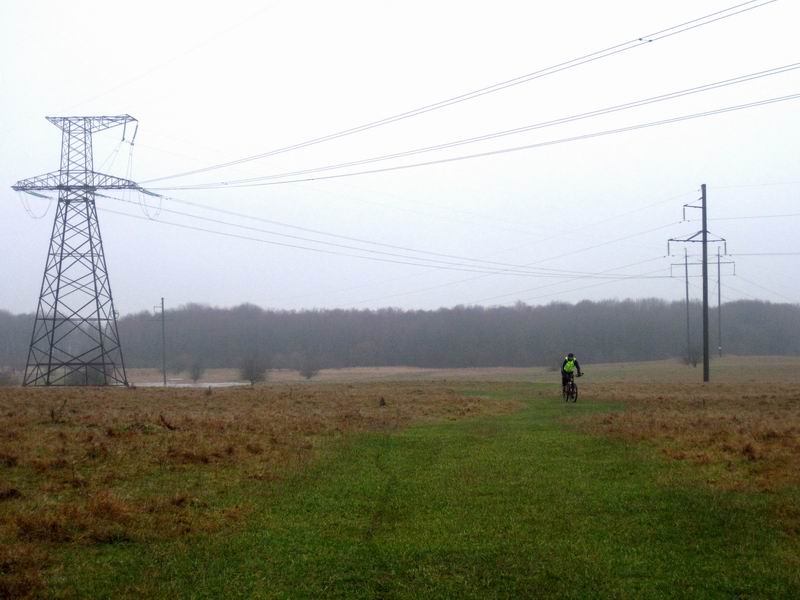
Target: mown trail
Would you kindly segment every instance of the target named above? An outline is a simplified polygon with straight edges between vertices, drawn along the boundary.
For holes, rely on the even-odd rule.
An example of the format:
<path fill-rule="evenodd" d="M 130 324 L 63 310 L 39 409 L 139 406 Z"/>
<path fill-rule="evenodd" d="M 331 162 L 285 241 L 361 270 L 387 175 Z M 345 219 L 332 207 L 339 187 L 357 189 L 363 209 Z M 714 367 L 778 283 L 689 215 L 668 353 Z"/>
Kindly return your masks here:
<path fill-rule="evenodd" d="M 793 557 L 800 551 L 798 540 L 784 532 L 775 520 L 768 495 L 712 491 L 684 464 L 664 461 L 643 447 L 577 433 L 563 424 L 561 417 L 604 407 L 585 403 L 567 406 L 552 397 L 526 399 L 526 408 L 513 414 L 420 426 L 391 434 L 367 434 L 346 438 L 304 474 L 253 500 L 256 506 L 248 525 L 228 536 L 218 533 L 153 547 L 122 544 L 74 557 L 48 590 L 53 595 L 97 597 L 288 598 L 299 597 L 396 598 L 643 597 L 800 597 L 800 580 Z M 512 397 L 531 396 L 531 387 L 494 392 Z"/>

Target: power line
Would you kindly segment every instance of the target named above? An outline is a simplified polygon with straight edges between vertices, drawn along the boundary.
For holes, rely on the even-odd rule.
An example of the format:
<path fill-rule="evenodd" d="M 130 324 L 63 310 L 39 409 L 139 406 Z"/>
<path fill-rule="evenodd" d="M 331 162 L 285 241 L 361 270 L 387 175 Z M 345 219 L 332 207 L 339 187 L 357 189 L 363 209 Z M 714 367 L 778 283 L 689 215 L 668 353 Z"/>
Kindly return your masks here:
<path fill-rule="evenodd" d="M 541 278 L 549 278 L 574 277 L 573 274 L 566 273 L 562 275 L 510 270 L 511 269 L 496 270 L 482 269 L 478 267 L 441 265 L 415 262 L 411 260 L 394 260 L 394 259 L 360 255 L 268 240 L 180 223 L 161 220 L 153 220 L 146 217 L 108 209 L 101 209 L 105 212 L 139 220 L 144 220 L 194 231 L 203 232 L 238 239 L 257 242 L 270 245 L 303 250 L 317 253 L 369 260 L 379 262 L 414 266 L 445 270 L 467 272 L 491 274 L 505 274 Z M 588 274 L 581 277 L 593 277 L 594 275 Z M 413 257 L 409 258 L 419 260 L 426 260 Z M 366 252 L 366 249 L 358 249 Z"/>
<path fill-rule="evenodd" d="M 760 281 L 764 276 L 775 275 L 771 268 L 775 266 L 775 262 L 766 265 L 762 263 L 758 265 L 757 271 Z M 777 295 L 789 299 L 789 297 L 797 297 L 795 290 L 789 291 L 785 286 L 782 291 L 767 290 Z M 786 278 L 784 277 L 778 277 L 776 281 L 785 282 Z M 776 280 L 776 277 L 771 277 L 772 282 Z M 750 260 L 749 258 L 745 260 L 747 265 Z M 779 285 L 778 290 L 782 289 Z M 769 285 L 776 285 L 773 283 Z M 789 296 L 786 296 L 787 292 Z"/>
<path fill-rule="evenodd" d="M 268 186 L 339 178 L 403 170 L 425 166 L 429 166 L 499 155 L 514 152 L 580 141 L 691 120 L 792 100 L 800 98 L 800 93 L 770 98 L 743 104 L 724 107 L 707 111 L 685 115 L 623 127 L 525 145 L 460 156 L 352 172 L 299 179 L 232 185 L 220 184 L 188 186 L 155 187 L 150 189 L 159 190 L 216 189 L 223 188 L 227 189 Z"/>
<path fill-rule="evenodd" d="M 603 219 L 597 222 L 578 228 L 577 231 L 602 224 L 638 212 L 652 208 L 688 194 L 688 192 L 673 196 L 669 198 L 645 205 L 641 206 L 629 211 Z M 257 217 L 234 212 L 189 202 L 187 201 L 179 201 L 191 205 L 206 209 L 239 216 L 245 218 L 250 218 L 256 220 L 262 220 Z M 582 252 L 596 247 L 618 242 L 651 231 L 651 229 L 620 238 L 603 242 L 599 244 L 576 250 L 570 253 Z M 467 282 L 487 276 L 503 274 L 508 272 L 503 270 L 494 272 L 482 272 L 482 275 L 454 282 L 450 282 L 433 287 L 445 287 L 463 282 Z M 551 269 L 539 267 L 540 270 L 553 272 L 571 276 L 576 274 L 581 276 L 580 272 Z M 563 255 L 560 255 L 535 261 L 522 266 L 524 268 L 528 267 L 561 257 Z M 131 200 L 122 199 L 111 196 L 101 194 L 97 194 L 98 196 L 132 204 L 139 204 Z M 558 233 L 555 235 L 537 240 L 537 243 L 542 243 L 560 236 L 562 234 Z M 168 211 L 196 218 L 204 218 L 186 213 L 181 213 L 177 211 Z M 216 222 L 225 225 L 238 226 L 238 225 L 216 220 Z M 418 291 L 426 291 L 433 288 L 425 288 L 427 289 L 413 291 L 407 293 L 415 293 Z M 494 261 L 485 261 L 488 262 L 495 262 L 495 264 L 508 265 L 508 263 L 501 263 Z M 274 233 L 252 228 L 246 228 L 249 229 L 269 233 Z M 147 212 L 148 220 L 154 220 Z M 456 258 L 464 258 L 451 255 L 444 255 Z M 419 252 L 421 251 L 408 248 L 409 250 Z M 660 226 L 655 229 L 662 229 L 664 226 Z M 319 240 L 308 240 L 316 243 Z M 517 250 L 521 247 L 517 247 L 510 250 Z M 481 259 L 467 259 L 470 260 L 483 260 Z M 178 201 L 175 197 L 170 199 Z M 329 233 L 325 232 L 329 235 L 337 235 Z M 594 274 L 588 273 L 589 277 Z M 263 219 L 264 221 L 273 222 L 268 220 Z M 434 267 L 437 265 L 427 265 Z M 290 226 L 286 224 L 281 225 Z M 349 289 L 343 291 L 350 291 Z"/>
<path fill-rule="evenodd" d="M 162 208 L 161 212 L 184 216 L 212 223 L 285 238 L 362 252 L 418 261 L 427 261 L 435 264 L 428 265 L 436 268 L 436 263 L 452 266 L 469 266 L 462 263 L 457 263 L 436 259 L 412 256 L 335 243 L 263 229 L 170 209 Z M 505 267 L 498 274 L 514 274 L 539 275 L 543 277 L 585 275 L 592 276 L 596 274 L 576 271 L 542 268 L 536 271 L 524 270 L 529 266 L 523 265 L 478 259 L 454 255 L 449 255 L 403 247 L 407 251 L 447 257 L 459 260 L 480 263 L 485 263 Z M 134 201 L 101 194 L 95 194 L 101 197 L 135 205 L 140 204 Z M 149 220 L 157 220 L 145 214 Z M 481 267 L 487 269 L 490 267 Z"/>
<path fill-rule="evenodd" d="M 565 281 L 555 282 L 529 289 L 490 297 L 474 301 L 470 304 L 475 304 L 491 300 L 513 296 L 526 292 L 543 289 L 582 279 L 584 277 L 578 276 Z M 406 292 L 401 292 L 393 294 L 340 305 L 340 308 L 371 302 L 376 302 L 409 295 L 421 291 L 427 291 L 441 287 L 445 287 L 451 284 L 443 284 L 421 290 L 417 290 Z M 660 256 L 604 270 L 600 273 L 607 273 L 654 261 L 663 259 L 663 256 Z M 612 281 L 622 281 L 632 278 L 638 279 L 641 276 L 633 276 L 621 275 Z M 663 271 L 663 268 L 643 274 L 649 278 L 662 278 L 664 277 L 648 277 L 654 273 Z M 479 277 L 463 280 L 456 283 L 478 279 Z"/>
<path fill-rule="evenodd" d="M 653 104 L 751 81 L 792 71 L 800 68 L 800 62 L 787 65 L 664 94 L 547 121 L 487 134 L 378 156 L 306 169 L 224 181 L 187 185 L 185 188 L 204 189 L 211 185 L 235 186 L 240 184 L 298 176 L 356 166 L 411 156 L 456 147 L 565 124 Z"/>
<path fill-rule="evenodd" d="M 585 247 L 573 250 L 569 252 L 549 257 L 528 263 L 524 266 L 528 267 L 560 258 L 573 255 L 629 239 L 635 237 L 663 229 L 681 223 L 679 222 L 673 222 L 653 228 L 627 235 L 600 243 Z M 358 302 L 355 304 L 386 299 L 403 295 L 409 295 L 415 293 L 419 293 L 472 281 L 493 275 L 494 274 L 488 274 L 438 285 L 392 295 L 387 297 L 375 298 L 368 300 Z M 527 289 L 476 301 L 477 302 L 520 294 L 532 290 Z M 632 266 L 658 259 L 663 258 L 663 255 L 656 258 L 638 262 L 625 266 Z M 652 205 L 662 204 L 675 198 L 675 197 L 662 201 L 660 201 Z M 619 217 L 612 217 L 595 224 L 595 226 L 599 224 Z M 618 216 L 624 216 L 641 209 L 637 209 Z M 619 269 L 626 267 L 618 267 L 618 268 L 602 271 L 602 273 Z M 572 281 L 582 278 L 579 276 L 568 280 Z M 546 239 L 559 238 L 559 234 Z M 533 289 L 542 289 L 538 287 Z"/>
<path fill-rule="evenodd" d="M 595 228 L 600 225 L 669 202 L 695 192 L 685 192 L 657 202 L 647 204 L 625 212 L 605 218 L 590 224 L 570 229 L 570 232 L 581 231 L 590 228 Z M 492 276 L 492 274 L 475 276 L 399 293 L 357 302 L 357 304 L 426 292 L 478 280 Z M 562 237 L 565 232 L 558 232 L 553 235 L 536 240 L 533 244 L 538 244 Z M 554 257 L 549 257 L 526 264 L 526 266 L 531 266 L 559 258 L 564 255 L 559 255 Z M 329 294 L 346 292 L 366 287 L 362 285 L 341 290 L 327 291 L 323 293 Z M 294 296 L 290 299 L 302 298 L 317 295 L 316 293 Z M 517 251 L 529 244 L 508 249 L 501 252 Z M 394 279 L 378 283 L 384 285 L 399 280 Z M 601 243 L 603 245 L 625 240 L 612 240 Z M 577 250 L 581 252 L 587 250 L 587 248 Z"/>
<path fill-rule="evenodd" d="M 787 300 L 792 303 L 797 303 L 797 300 L 771 289 L 767 287 L 752 281 L 740 275 L 737 275 L 738 279 L 740 279 L 745 282 L 749 284 L 765 291 L 776 296 Z"/>
<path fill-rule="evenodd" d="M 729 285 L 728 283 L 722 283 L 722 287 L 726 289 L 737 293 L 744 296 L 748 297 L 753 300 L 761 301 L 762 299 L 754 295 Z"/>
<path fill-rule="evenodd" d="M 250 220 L 273 224 L 292 229 L 360 243 L 393 249 L 407 251 L 441 257 L 505 266 L 520 266 L 508 263 L 468 257 L 417 249 L 411 247 L 378 242 L 358 237 L 348 236 L 317 229 L 300 226 L 228 210 L 222 209 L 172 197 L 164 197 L 168 200 L 182 204 Z M 188 214 L 166 209 L 171 212 L 177 214 Z M 274 233 L 268 231 L 260 230 L 266 233 Z M 286 235 L 275 232 L 275 235 Z M 297 239 L 310 240 L 301 237 Z"/>
<path fill-rule="evenodd" d="M 146 180 L 141 183 L 150 183 L 202 173 L 268 157 L 354 134 L 440 109 L 515 86 L 623 52 L 647 44 L 676 35 L 771 4 L 778 0 L 750 0 L 710 14 L 640 37 L 520 76 L 414 109 L 344 130 L 266 152 L 200 168 Z"/>
<path fill-rule="evenodd" d="M 677 221 L 661 225 L 641 231 L 636 232 L 581 248 L 571 250 L 564 253 L 521 265 L 517 265 L 505 263 L 495 262 L 493 264 L 509 266 L 515 268 L 529 268 L 538 264 L 567 256 L 570 256 L 605 246 L 664 229 L 681 223 Z M 223 221 L 206 218 L 170 210 L 169 212 L 175 213 L 221 224 L 267 233 L 274 233 L 254 228 L 228 223 Z M 570 276 L 577 275 L 578 277 L 599 275 L 595 273 L 572 272 L 564 270 L 543 269 L 547 271 L 555 271 L 566 276 Z M 515 272 L 504 269 L 486 272 L 491 275 L 508 273 L 513 274 Z M 296 238 L 296 236 L 286 236 L 313 242 L 327 244 L 328 243 L 306 238 Z M 371 252 L 366 249 L 347 247 L 347 248 Z M 417 260 L 433 260 L 431 259 L 420 259 L 413 257 Z M 464 257 L 456 257 L 452 257 L 464 259 Z M 111 197 L 119 201 L 120 199 Z M 370 251 L 372 252 L 383 253 L 375 251 Z M 284 234 L 275 234 L 278 235 L 286 235 Z M 442 261 L 433 261 L 436 262 L 444 262 Z M 435 267 L 435 265 L 430 266 Z"/>
<path fill-rule="evenodd" d="M 579 276 L 564 282 L 556 282 L 532 288 L 528 288 L 523 290 L 518 290 L 510 293 L 506 293 L 480 299 L 475 301 L 477 303 L 520 295 L 526 293 L 536 291 L 564 283 L 568 283 L 584 279 Z M 622 266 L 605 270 L 602 272 L 611 272 L 663 259 L 663 256 L 657 256 L 627 264 Z M 647 275 L 657 272 L 663 271 L 663 268 L 656 271 L 647 272 Z M 621 278 L 623 281 L 627 276 Z"/>
<path fill-rule="evenodd" d="M 456 255 L 434 252 L 404 246 L 373 241 L 358 237 L 342 235 L 328 231 L 305 227 L 265 218 L 258 216 L 229 210 L 164 195 L 163 199 L 209 211 L 236 217 L 275 225 L 301 231 L 362 243 L 400 250 L 422 253 L 447 258 L 454 258 L 507 266 L 514 266 L 507 263 L 471 258 Z M 571 228 L 570 231 L 580 231 L 642 211 L 671 201 L 689 193 L 683 193 L 664 200 L 660 200 L 601 220 L 594 223 L 576 228 Z M 541 243 L 560 237 L 561 232 L 547 237 L 538 239 L 535 243 Z M 514 251 L 520 249 L 530 244 L 524 244 L 504 251 Z M 106 197 L 120 201 L 122 199 L 108 196 Z"/>
<path fill-rule="evenodd" d="M 721 285 L 723 289 L 734 292 L 741 295 L 749 298 L 756 301 L 763 301 L 763 299 L 735 287 L 731 286 L 727 283 L 722 283 Z M 702 291 L 701 287 L 699 287 L 692 283 L 690 283 L 690 287 L 691 287 L 696 291 Z M 728 304 L 733 301 L 728 300 Z M 697 300 L 693 301 L 697 303 Z"/>
<path fill-rule="evenodd" d="M 17 195 L 20 202 L 27 215 L 34 220 L 40 220 L 46 217 L 54 200 L 53 197 L 43 194 L 27 191 L 26 192 L 18 191 Z M 27 198 L 24 196 L 31 195 L 48 200 L 48 204 L 44 211 L 40 214 L 36 214 L 33 210 Z"/>
<path fill-rule="evenodd" d="M 566 294 L 591 288 L 608 283 L 607 281 L 591 284 L 568 290 L 564 290 L 536 296 L 524 298 L 525 301 L 536 300 L 562 294 Z M 663 269 L 657 269 L 655 270 L 631 276 L 631 278 L 647 277 L 654 273 L 663 271 Z M 542 288 L 547 286 L 542 286 Z"/>

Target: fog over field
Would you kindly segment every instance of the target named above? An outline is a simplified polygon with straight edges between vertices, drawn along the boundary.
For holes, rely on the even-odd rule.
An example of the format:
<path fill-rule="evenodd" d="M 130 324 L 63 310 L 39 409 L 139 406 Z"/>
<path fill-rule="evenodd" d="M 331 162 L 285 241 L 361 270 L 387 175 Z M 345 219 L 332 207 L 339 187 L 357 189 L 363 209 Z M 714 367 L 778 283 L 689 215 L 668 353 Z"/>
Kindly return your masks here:
<path fill-rule="evenodd" d="M 151 309 L 165 296 L 169 307 L 197 303 L 229 308 L 247 302 L 266 309 L 369 308 L 433 309 L 462 305 L 487 306 L 651 297 L 678 300 L 685 294 L 679 267 L 671 279 L 670 263 L 683 261 L 683 248 L 673 244 L 668 258 L 666 240 L 697 232 L 699 211 L 689 210 L 683 223 L 682 204 L 696 202 L 702 182 L 708 184 L 709 230 L 724 238 L 735 265 L 723 265 L 723 300 L 759 299 L 795 303 L 800 296 L 796 267 L 800 152 L 800 100 L 787 98 L 800 91 L 797 2 L 747 2 L 721 17 L 692 22 L 735 6 L 721 0 L 523 2 L 304 2 L 237 0 L 220 4 L 145 1 L 134 4 L 85 0 L 78 2 L 3 2 L 0 6 L 0 115 L 0 175 L 5 191 L 0 198 L 0 307 L 19 314 L 34 312 L 54 213 L 53 201 L 10 191 L 16 181 L 59 168 L 60 133 L 44 116 L 129 114 L 139 120 L 136 137 L 117 129 L 94 134 L 94 169 L 137 181 L 162 197 L 120 191 L 96 198 L 116 310 L 124 316 Z M 558 124 L 389 159 L 383 157 L 517 129 L 726 81 L 721 87 Z M 387 124 L 380 121 L 502 82 L 519 83 Z M 377 122 L 378 126 L 253 160 L 242 160 Z M 584 56 L 592 60 L 520 83 L 514 79 Z M 715 114 L 599 136 L 593 135 L 703 113 Z M 691 266 L 690 296 L 700 297 L 699 267 Z M 488 153 L 482 157 L 404 168 L 414 164 Z M 714 112 L 768 100 L 769 104 L 719 113 Z M 599 57 L 592 53 L 621 45 L 624 50 Z M 232 183 L 254 177 L 254 188 Z M 699 247 L 688 247 L 695 263 Z"/>

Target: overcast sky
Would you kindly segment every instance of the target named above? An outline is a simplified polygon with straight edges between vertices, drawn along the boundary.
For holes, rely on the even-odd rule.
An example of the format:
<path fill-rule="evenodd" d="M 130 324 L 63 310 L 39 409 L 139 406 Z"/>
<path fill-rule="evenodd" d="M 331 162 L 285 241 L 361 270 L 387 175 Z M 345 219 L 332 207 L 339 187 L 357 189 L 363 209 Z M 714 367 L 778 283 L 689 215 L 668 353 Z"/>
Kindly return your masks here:
<path fill-rule="evenodd" d="M 354 176 L 253 187 L 161 191 L 165 199 L 113 193 L 125 201 L 96 199 L 116 307 L 123 314 L 151 308 L 164 296 L 169 307 L 190 302 L 227 306 L 248 302 L 271 308 L 375 307 L 432 308 L 462 304 L 488 305 L 612 298 L 683 298 L 683 279 L 669 278 L 671 262 L 682 260 L 682 246 L 667 258 L 667 238 L 695 233 L 699 222 L 681 222 L 683 204 L 698 199 L 700 183 L 708 183 L 710 231 L 726 238 L 737 267 L 723 266 L 723 299 L 758 298 L 781 302 L 800 300 L 799 256 L 743 256 L 748 254 L 800 252 L 800 99 L 627 132 L 460 161 Z M 0 5 L 0 178 L 5 190 L 0 196 L 0 307 L 20 313 L 35 310 L 54 211 L 45 199 L 21 197 L 9 187 L 18 180 L 59 168 L 60 133 L 44 115 L 133 115 L 140 123 L 134 147 L 121 142 L 121 129 L 99 133 L 94 138 L 95 169 L 141 182 L 263 153 L 428 105 L 647 35 L 738 4 L 735 0 L 609 1 L 296 1 L 154 2 L 4 0 Z M 222 169 L 145 184 L 157 188 L 225 182 L 334 165 L 535 124 L 800 62 L 800 1 L 780 0 L 756 9 L 494 93 L 343 138 Z M 800 93 L 800 69 L 634 109 L 433 152 L 317 173 L 329 175 L 430 161 L 558 140 Z M 700 296 L 700 279 L 692 278 L 692 295 Z M 731 219 L 790 214 L 779 218 Z M 609 279 L 609 275 L 647 276 Z"/>

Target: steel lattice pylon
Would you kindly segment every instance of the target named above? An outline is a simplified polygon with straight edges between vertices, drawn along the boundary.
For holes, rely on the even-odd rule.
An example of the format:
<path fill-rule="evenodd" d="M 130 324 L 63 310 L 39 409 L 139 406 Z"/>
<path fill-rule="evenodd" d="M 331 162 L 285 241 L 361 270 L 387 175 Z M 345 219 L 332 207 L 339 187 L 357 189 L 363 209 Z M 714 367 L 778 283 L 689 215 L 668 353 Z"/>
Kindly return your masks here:
<path fill-rule="evenodd" d="M 137 123 L 133 116 L 107 116 L 46 117 L 49 121 L 62 130 L 61 162 L 59 171 L 19 181 L 12 188 L 18 191 L 39 194 L 43 191 L 58 191 L 58 201 L 25 372 L 24 385 L 128 385 L 117 326 L 117 321 L 95 205 L 95 191 L 102 189 L 142 189 L 131 181 L 93 171 L 92 134 L 109 128 Z"/>

